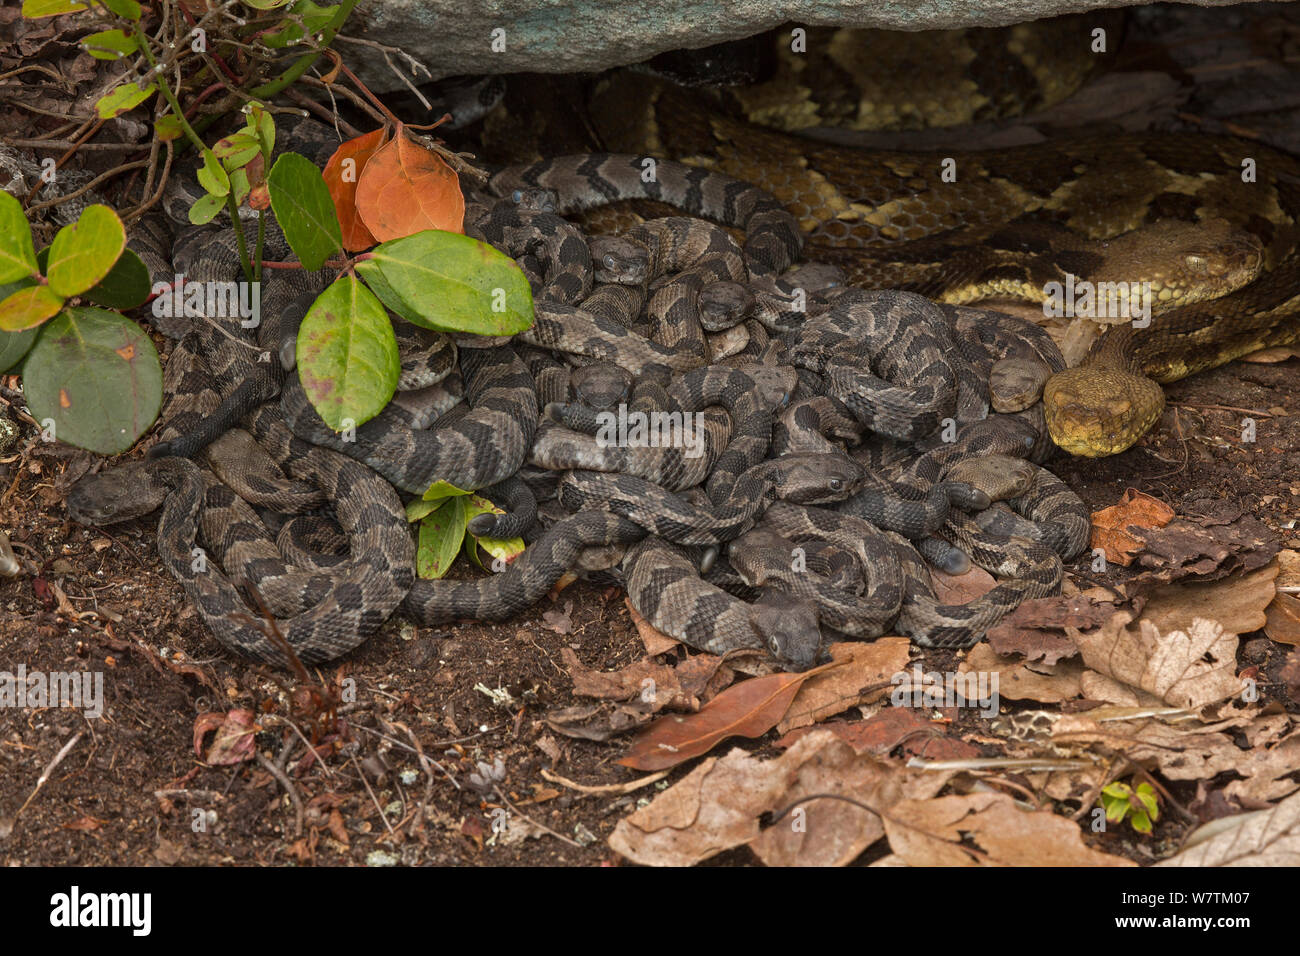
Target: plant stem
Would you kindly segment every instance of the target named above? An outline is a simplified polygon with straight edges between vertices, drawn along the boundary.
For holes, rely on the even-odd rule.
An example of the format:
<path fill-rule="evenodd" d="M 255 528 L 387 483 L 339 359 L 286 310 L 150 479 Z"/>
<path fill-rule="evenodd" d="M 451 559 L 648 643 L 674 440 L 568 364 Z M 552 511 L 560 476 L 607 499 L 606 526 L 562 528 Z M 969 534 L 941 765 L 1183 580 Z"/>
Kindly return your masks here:
<path fill-rule="evenodd" d="M 357 0 L 343 0 L 333 18 L 320 32 L 320 40 L 316 49 L 300 58 L 278 77 L 248 92 L 257 99 L 268 99 L 278 93 L 301 77 L 312 67 L 338 31 L 357 3 Z"/>

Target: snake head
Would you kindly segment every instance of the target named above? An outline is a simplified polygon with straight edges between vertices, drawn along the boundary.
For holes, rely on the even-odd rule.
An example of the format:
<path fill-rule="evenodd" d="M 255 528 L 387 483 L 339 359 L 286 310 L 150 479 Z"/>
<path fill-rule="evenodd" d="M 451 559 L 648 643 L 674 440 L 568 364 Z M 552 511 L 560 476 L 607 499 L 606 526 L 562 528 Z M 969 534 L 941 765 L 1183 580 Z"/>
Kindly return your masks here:
<path fill-rule="evenodd" d="M 822 653 L 822 638 L 815 608 L 779 591 L 767 591 L 752 605 L 751 621 L 755 630 L 762 638 L 768 651 L 792 670 L 803 671 L 815 666 Z"/>
<path fill-rule="evenodd" d="M 728 280 L 717 280 L 706 285 L 700 291 L 697 299 L 700 321 L 707 331 L 722 331 L 740 322 L 751 310 L 755 302 L 753 294 L 745 285 Z"/>
<path fill-rule="evenodd" d="M 147 462 L 131 462 L 107 471 L 81 479 L 69 492 L 66 499 L 66 507 L 69 519 L 79 524 L 98 527 L 125 521 L 150 513 L 162 504 L 168 489 L 154 479 L 155 466 Z"/>
<path fill-rule="evenodd" d="M 776 460 L 777 473 L 774 477 L 774 490 L 779 499 L 799 504 L 822 504 L 846 499 L 861 489 L 867 479 L 867 471 L 854 460 L 838 453 L 797 453 Z"/>
<path fill-rule="evenodd" d="M 605 282 L 626 285 L 637 285 L 648 281 L 650 273 L 650 252 L 644 244 L 624 237 L 598 236 L 590 239 L 589 246 L 593 260 L 595 280 Z"/>

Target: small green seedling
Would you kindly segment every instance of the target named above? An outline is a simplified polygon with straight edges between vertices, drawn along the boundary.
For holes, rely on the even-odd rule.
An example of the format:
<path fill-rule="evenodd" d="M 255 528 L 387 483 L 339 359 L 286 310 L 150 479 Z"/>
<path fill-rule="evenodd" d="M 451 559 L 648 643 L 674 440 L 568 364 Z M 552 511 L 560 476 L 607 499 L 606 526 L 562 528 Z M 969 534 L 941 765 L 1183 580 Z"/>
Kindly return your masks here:
<path fill-rule="evenodd" d="M 1159 809 L 1155 789 L 1149 783 L 1139 783 L 1135 789 L 1128 784 L 1117 781 L 1106 786 L 1101 792 L 1101 800 L 1108 821 L 1119 823 L 1128 817 L 1132 828 L 1137 832 L 1147 835 L 1152 833 L 1153 821 L 1158 820 Z"/>

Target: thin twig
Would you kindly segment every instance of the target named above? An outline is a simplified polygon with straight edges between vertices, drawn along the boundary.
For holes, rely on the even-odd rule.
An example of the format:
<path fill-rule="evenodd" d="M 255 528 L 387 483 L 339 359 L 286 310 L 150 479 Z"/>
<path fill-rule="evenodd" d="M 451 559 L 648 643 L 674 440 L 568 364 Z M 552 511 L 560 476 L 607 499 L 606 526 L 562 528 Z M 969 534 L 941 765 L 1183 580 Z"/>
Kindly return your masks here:
<path fill-rule="evenodd" d="M 295 838 L 302 836 L 304 821 L 304 809 L 301 799 L 287 774 L 259 751 L 255 751 L 255 755 L 258 762 L 271 776 L 277 780 L 289 797 L 295 808 L 296 815 L 295 822 Z"/>
<path fill-rule="evenodd" d="M 34 789 L 14 815 L 14 821 L 24 811 L 48 780 L 52 773 L 81 739 L 85 731 L 79 731 L 64 745 L 46 767 L 38 778 Z"/>
<path fill-rule="evenodd" d="M 617 784 L 591 785 L 582 784 L 564 777 L 543 767 L 540 772 L 542 777 L 550 782 L 556 783 L 584 794 L 615 795 L 621 795 L 632 792 L 659 781 L 668 776 L 669 771 L 662 771 L 639 778 L 635 780 Z"/>

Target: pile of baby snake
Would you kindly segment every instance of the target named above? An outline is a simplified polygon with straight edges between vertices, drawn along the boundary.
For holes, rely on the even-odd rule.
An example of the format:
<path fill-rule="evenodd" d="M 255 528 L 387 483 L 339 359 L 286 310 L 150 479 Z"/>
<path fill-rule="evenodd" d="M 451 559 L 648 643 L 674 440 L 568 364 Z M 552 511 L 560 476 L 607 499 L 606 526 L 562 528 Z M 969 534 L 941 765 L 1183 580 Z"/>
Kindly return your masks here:
<path fill-rule="evenodd" d="M 903 632 L 925 647 L 968 647 L 1024 599 L 1053 593 L 1088 538 L 1088 510 L 1043 464 L 1058 445 L 1092 454 L 1127 446 L 1159 416 L 1157 384 L 1263 346 L 1293 339 L 1293 160 L 1257 145 L 1210 137 L 1138 138 L 957 155 L 958 183 L 945 183 L 926 159 L 805 144 L 792 164 L 788 138 L 707 109 L 695 93 L 640 80 L 619 94 L 625 127 L 656 130 L 655 150 L 563 156 L 496 172 L 483 194 L 467 185 L 465 231 L 513 256 L 534 288 L 535 325 L 507 341 L 431 333 L 394 320 L 404 352 L 402 391 L 380 416 L 342 437 L 319 420 L 291 367 L 297 324 L 324 277 L 271 280 L 263 294 L 263 321 L 252 340 L 211 316 L 161 329 L 179 339 L 168 363 L 163 424 L 150 457 L 85 479 L 68 496 L 69 515 L 86 524 L 119 521 L 161 508 L 158 551 L 221 643 L 247 656 L 284 666 L 287 657 L 258 618 L 268 614 L 301 661 L 324 662 L 357 647 L 397 609 L 426 624 L 507 618 L 543 598 L 569 570 L 615 569 L 637 611 L 658 629 L 709 653 L 756 648 L 791 669 L 815 665 L 833 639 Z M 1104 335 L 1083 369 L 1066 371 L 1059 350 L 1035 323 L 967 307 L 991 288 L 1022 293 L 1065 265 L 1075 276 L 1153 281 L 1169 307 L 1144 330 L 1121 328 Z M 482 493 L 508 510 L 474 519 L 475 534 L 526 537 L 529 548 L 503 571 L 478 580 L 418 580 L 403 504 L 439 481 Z M 227 228 L 205 233 L 154 222 L 131 240 L 156 269 L 202 280 L 234 277 L 237 262 Z M 677 211 L 611 235 L 590 235 L 565 218 L 619 200 L 657 201 Z M 994 590 L 962 606 L 937 598 L 926 563 L 957 573 L 973 561 L 999 579 Z M 666 441 L 608 440 L 609 421 L 654 421 L 677 437 Z M 1140 261 L 1123 236 L 1145 230 L 1159 241 L 1146 275 L 1113 271 Z M 303 122 L 285 142 L 327 156 L 319 128 Z M 1211 248 L 1175 222 L 1180 214 L 1210 222 Z M 1240 156 L 1256 160 L 1257 179 L 1242 183 Z M 647 151 L 691 160 L 659 159 L 645 176 Z M 973 235 L 980 242 L 964 257 L 953 252 Z M 1103 185 L 1113 201 L 1100 206 L 1091 191 Z M 1142 176 L 1115 176 L 1111 162 Z"/>

